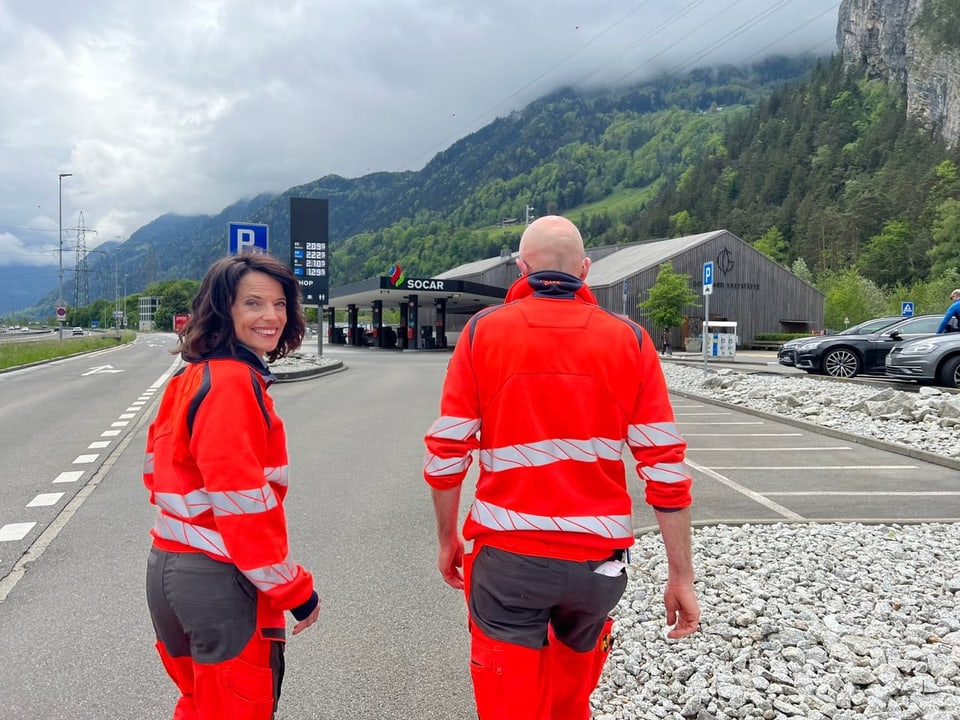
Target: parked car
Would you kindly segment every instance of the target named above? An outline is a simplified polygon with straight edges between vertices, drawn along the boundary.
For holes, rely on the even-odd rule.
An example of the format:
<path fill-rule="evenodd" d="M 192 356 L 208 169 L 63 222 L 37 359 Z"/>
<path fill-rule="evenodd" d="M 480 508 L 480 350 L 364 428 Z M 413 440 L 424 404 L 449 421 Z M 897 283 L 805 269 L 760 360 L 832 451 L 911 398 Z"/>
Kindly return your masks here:
<path fill-rule="evenodd" d="M 960 332 L 953 332 L 902 342 L 895 345 L 885 359 L 885 369 L 887 376 L 898 379 L 912 380 L 924 383 L 930 383 L 951 388 L 960 388 Z"/>
<path fill-rule="evenodd" d="M 878 332 L 891 325 L 904 319 L 904 316 L 887 316 L 868 320 L 847 328 L 835 335 L 862 335 Z M 808 336 L 787 341 L 778 349 L 778 364 L 791 367 L 795 367 L 795 350 L 800 346 L 809 342 L 820 340 L 823 336 Z"/>
<path fill-rule="evenodd" d="M 84 331 L 82 327 L 73 327 L 71 334 L 73 336 L 82 336 L 84 335 Z"/>
<path fill-rule="evenodd" d="M 863 335 L 843 335 L 821 336 L 799 346 L 794 351 L 795 366 L 807 372 L 841 378 L 852 378 L 861 374 L 885 375 L 885 357 L 898 342 L 934 335 L 943 315 L 925 315 L 902 319 L 879 332 Z"/>

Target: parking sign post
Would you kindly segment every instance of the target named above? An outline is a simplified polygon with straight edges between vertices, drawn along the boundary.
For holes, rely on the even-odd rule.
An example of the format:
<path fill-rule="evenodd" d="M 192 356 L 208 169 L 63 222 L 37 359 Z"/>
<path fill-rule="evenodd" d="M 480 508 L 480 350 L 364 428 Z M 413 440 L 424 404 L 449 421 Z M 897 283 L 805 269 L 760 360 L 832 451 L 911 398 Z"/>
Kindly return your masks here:
<path fill-rule="evenodd" d="M 714 265 L 713 261 L 708 261 L 703 264 L 702 287 L 702 293 L 705 299 L 704 313 L 704 318 L 702 330 L 702 348 L 704 363 L 704 375 L 708 375 L 708 334 L 707 336 L 709 317 L 709 301 L 713 290 L 714 274 Z"/>

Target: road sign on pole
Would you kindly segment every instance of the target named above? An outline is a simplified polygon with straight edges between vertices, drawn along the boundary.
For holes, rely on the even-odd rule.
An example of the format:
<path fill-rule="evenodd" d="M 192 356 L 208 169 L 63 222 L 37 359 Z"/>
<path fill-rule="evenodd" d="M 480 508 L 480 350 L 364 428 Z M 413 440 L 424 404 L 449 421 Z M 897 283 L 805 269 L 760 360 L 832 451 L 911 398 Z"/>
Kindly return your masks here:
<path fill-rule="evenodd" d="M 708 295 L 712 294 L 714 278 L 714 265 L 713 261 L 706 261 L 703 266 L 703 288 L 702 295 Z"/>
<path fill-rule="evenodd" d="M 914 314 L 914 303 L 909 301 L 905 301 L 901 303 L 901 315 L 904 317 L 912 317 Z"/>
<path fill-rule="evenodd" d="M 228 254 L 235 255 L 245 252 L 253 252 L 268 253 L 268 225 L 262 224 L 231 222 L 229 226 L 228 241 Z"/>

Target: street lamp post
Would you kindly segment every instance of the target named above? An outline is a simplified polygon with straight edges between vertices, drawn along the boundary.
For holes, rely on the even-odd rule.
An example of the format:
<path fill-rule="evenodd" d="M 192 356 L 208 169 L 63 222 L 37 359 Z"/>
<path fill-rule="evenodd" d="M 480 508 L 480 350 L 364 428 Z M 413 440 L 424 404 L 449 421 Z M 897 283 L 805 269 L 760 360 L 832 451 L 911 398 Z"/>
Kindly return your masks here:
<path fill-rule="evenodd" d="M 58 173 L 59 222 L 58 249 L 59 272 L 58 274 L 58 299 L 57 303 L 58 311 L 57 317 L 59 325 L 58 338 L 61 341 L 63 337 L 63 326 L 65 318 L 61 318 L 59 314 L 59 308 L 63 306 L 63 294 L 62 290 L 63 270 L 63 253 L 62 220 L 62 182 L 63 178 L 72 176 L 72 173 Z"/>

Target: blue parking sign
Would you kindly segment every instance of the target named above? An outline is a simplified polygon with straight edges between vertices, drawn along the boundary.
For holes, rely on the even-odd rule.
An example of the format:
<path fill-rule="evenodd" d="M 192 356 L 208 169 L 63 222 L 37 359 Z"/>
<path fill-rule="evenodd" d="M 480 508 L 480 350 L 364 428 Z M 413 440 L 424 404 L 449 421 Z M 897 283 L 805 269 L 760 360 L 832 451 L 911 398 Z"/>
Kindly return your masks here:
<path fill-rule="evenodd" d="M 268 225 L 262 224 L 231 222 L 229 226 L 228 241 L 228 253 L 232 255 L 240 254 L 244 252 L 253 252 L 268 253 Z"/>
<path fill-rule="evenodd" d="M 904 317 L 912 317 L 914 314 L 914 303 L 909 301 L 901 302 L 901 315 Z"/>
<path fill-rule="evenodd" d="M 714 265 L 713 261 L 708 261 L 703 264 L 703 283 L 702 281 L 703 290 L 702 291 L 704 295 L 712 294 L 712 291 L 714 279 Z"/>

